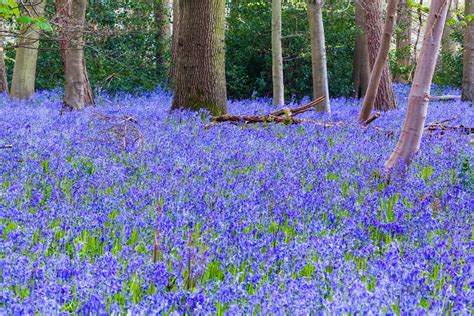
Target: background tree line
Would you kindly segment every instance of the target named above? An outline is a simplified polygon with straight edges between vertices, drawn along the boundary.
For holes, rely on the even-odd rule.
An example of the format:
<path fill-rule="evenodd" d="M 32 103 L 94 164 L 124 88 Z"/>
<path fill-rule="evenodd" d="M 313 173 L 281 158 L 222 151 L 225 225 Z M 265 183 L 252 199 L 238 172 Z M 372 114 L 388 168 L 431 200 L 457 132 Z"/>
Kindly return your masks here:
<path fill-rule="evenodd" d="M 85 58 L 92 87 L 115 91 L 140 91 L 154 88 L 158 85 L 169 86 L 169 67 L 171 63 L 172 1 L 164 0 L 128 1 L 89 0 L 87 9 L 85 32 Z M 230 98 L 272 97 L 272 0 L 227 0 L 225 16 L 226 79 L 227 93 Z M 360 81 L 354 74 L 359 62 L 360 50 L 357 40 L 361 32 L 357 5 L 358 1 L 325 0 L 322 12 L 326 42 L 327 68 L 330 95 L 334 97 L 356 95 Z M 306 1 L 283 0 L 282 5 L 282 44 L 285 99 L 298 98 L 312 94 L 311 45 Z M 412 80 L 414 54 L 419 53 L 422 37 L 422 29 L 427 17 L 427 0 L 401 1 L 403 10 L 395 31 L 394 49 L 390 50 L 390 61 L 391 71 L 396 81 Z M 460 86 L 462 81 L 463 27 L 464 16 L 462 4 L 454 0 L 442 44 L 443 48 L 433 83 Z M 41 90 L 55 88 L 64 84 L 63 65 L 59 51 L 59 35 L 56 31 L 43 34 L 40 44 L 36 77 L 36 88 Z M 12 79 L 18 41 L 6 36 L 5 48 L 8 82 Z M 54 21 L 56 14 L 56 1 L 47 0 L 43 13 L 47 20 Z M 410 34 L 410 43 L 404 46 L 402 38 Z"/>

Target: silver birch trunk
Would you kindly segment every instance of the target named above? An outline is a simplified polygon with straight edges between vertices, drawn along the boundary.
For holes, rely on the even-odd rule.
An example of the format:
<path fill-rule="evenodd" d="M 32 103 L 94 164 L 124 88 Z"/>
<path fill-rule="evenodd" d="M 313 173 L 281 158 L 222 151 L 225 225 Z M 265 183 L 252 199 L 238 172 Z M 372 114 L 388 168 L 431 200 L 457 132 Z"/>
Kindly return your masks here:
<path fill-rule="evenodd" d="M 308 0 L 308 15 L 311 45 L 312 68 L 313 90 L 313 98 L 316 99 L 325 96 L 325 100 L 316 106 L 316 111 L 330 113 L 329 91 L 328 86 L 327 61 L 326 55 L 325 38 L 322 11 L 322 0 Z"/>
<path fill-rule="evenodd" d="M 431 0 L 431 4 L 419 60 L 416 68 L 414 80 L 408 100 L 408 108 L 405 120 L 399 140 L 394 150 L 385 165 L 387 172 L 389 172 L 395 167 L 401 163 L 408 167 L 414 156 L 420 147 L 430 96 L 430 89 L 442 38 L 443 30 L 446 20 L 448 9 L 448 0 Z"/>
<path fill-rule="evenodd" d="M 391 40 L 396 20 L 396 16 L 399 2 L 399 0 L 389 0 L 387 8 L 387 15 L 382 36 L 382 40 L 372 70 L 366 94 L 359 116 L 359 122 L 362 123 L 368 120 L 373 110 L 378 90 L 383 72 L 388 62 L 388 56 L 390 48 Z"/>
<path fill-rule="evenodd" d="M 11 97 L 22 100 L 27 100 L 31 98 L 35 91 L 35 83 L 37 60 L 40 36 L 40 32 L 31 25 L 26 25 L 21 28 L 20 37 L 16 51 L 16 57 L 13 74 L 11 90 Z M 24 4 L 31 13 L 33 18 L 40 16 L 43 16 L 46 1 L 35 1 L 28 0 Z"/>
<path fill-rule="evenodd" d="M 282 0 L 272 0 L 272 73 L 273 95 L 273 104 L 278 105 L 284 105 L 284 91 L 283 68 L 282 43 L 281 44 L 282 32 Z"/>
<path fill-rule="evenodd" d="M 463 72 L 462 95 L 462 99 L 465 101 L 474 101 L 474 22 L 472 21 L 465 27 L 464 34 L 464 63 Z M 465 16 L 472 15 L 474 14 L 474 0 L 466 0 L 465 11 Z"/>

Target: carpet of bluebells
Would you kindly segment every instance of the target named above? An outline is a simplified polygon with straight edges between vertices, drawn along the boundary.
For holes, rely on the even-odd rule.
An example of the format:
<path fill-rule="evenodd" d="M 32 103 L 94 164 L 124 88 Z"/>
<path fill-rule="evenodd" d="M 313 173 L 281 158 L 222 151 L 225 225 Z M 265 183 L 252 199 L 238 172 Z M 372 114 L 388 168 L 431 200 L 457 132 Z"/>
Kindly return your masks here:
<path fill-rule="evenodd" d="M 420 151 L 405 178 L 397 176 L 387 186 L 382 168 L 397 140 L 406 109 L 408 87 L 396 86 L 400 110 L 384 114 L 366 130 L 355 125 L 326 128 L 310 125 L 282 125 L 268 124 L 241 126 L 222 124 L 204 128 L 209 119 L 204 113 L 169 113 L 171 95 L 161 91 L 140 95 L 98 96 L 96 109 L 60 115 L 61 97 L 57 92 L 41 92 L 28 103 L 0 99 L 0 145 L 12 144 L 14 148 L 0 149 L 0 314 L 136 313 L 191 314 L 316 314 L 321 312 L 393 314 L 472 313 L 474 308 L 473 149 L 468 135 L 455 132 L 425 133 Z M 128 115 L 136 120 L 145 140 L 143 146 L 123 147 L 119 133 L 102 135 L 111 122 L 99 119 L 92 113 L 105 113 L 112 116 Z M 452 118 L 450 125 L 474 125 L 472 104 L 455 100 L 447 102 L 431 102 L 427 123 Z M 360 101 L 342 98 L 332 100 L 332 118 L 311 112 L 304 115 L 315 119 L 355 122 Z M 229 101 L 230 113 L 266 113 L 274 109 L 268 100 Z M 433 93 L 456 94 L 460 91 L 442 91 L 436 87 Z"/>

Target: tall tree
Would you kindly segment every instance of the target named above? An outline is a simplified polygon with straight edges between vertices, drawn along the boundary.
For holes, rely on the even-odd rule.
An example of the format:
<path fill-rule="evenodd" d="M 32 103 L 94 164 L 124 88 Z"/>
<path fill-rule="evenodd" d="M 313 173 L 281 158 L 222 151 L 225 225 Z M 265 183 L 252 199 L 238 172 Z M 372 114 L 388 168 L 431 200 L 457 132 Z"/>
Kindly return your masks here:
<path fill-rule="evenodd" d="M 462 99 L 466 101 L 474 101 L 474 23 L 472 20 L 465 26 L 464 35 L 464 63 L 463 72 L 462 95 Z M 466 17 L 474 15 L 474 0 L 466 0 L 465 9 L 465 15 Z"/>
<path fill-rule="evenodd" d="M 359 122 L 364 122 L 368 120 L 374 108 L 374 104 L 376 99 L 377 91 L 379 87 L 384 69 L 388 63 L 388 58 L 393 30 L 395 25 L 397 11 L 399 0 L 389 0 L 387 10 L 387 15 L 383 32 L 383 35 L 376 59 L 373 65 L 366 94 L 359 116 Z"/>
<path fill-rule="evenodd" d="M 281 41 L 282 37 L 282 0 L 272 0 L 272 59 L 272 71 L 273 93 L 273 103 L 276 105 L 280 105 L 284 104 L 284 87 L 283 66 L 282 45 Z"/>
<path fill-rule="evenodd" d="M 374 67 L 375 61 L 381 44 L 383 23 L 382 16 L 382 0 L 360 0 L 365 10 L 365 26 L 367 37 L 369 58 L 371 69 Z M 396 108 L 395 98 L 394 96 L 391 77 L 388 62 L 388 60 L 384 65 L 382 74 L 375 101 L 375 110 L 386 111 Z"/>
<path fill-rule="evenodd" d="M 226 104 L 227 100 L 226 90 L 224 37 L 225 33 L 225 0 L 179 0 L 179 26 L 177 36 L 175 92 L 172 109 L 186 108 L 194 110 L 207 109 L 213 114 L 221 114 L 226 113 L 227 108 Z"/>
<path fill-rule="evenodd" d="M 7 75 L 6 71 L 6 67 L 4 57 L 4 40 L 3 36 L 0 35 L 0 93 L 9 93 Z M 4 27 L 3 22 L 4 23 L 0 17 L 0 31 L 4 30 L 3 25 Z"/>
<path fill-rule="evenodd" d="M 11 97 L 19 99 L 29 99 L 34 94 L 35 88 L 36 69 L 39 43 L 40 35 L 39 30 L 35 29 L 32 24 L 27 24 L 22 27 L 20 33 L 21 34 L 19 39 L 14 68 L 11 90 Z M 25 8 L 32 18 L 35 18 L 43 15 L 46 2 L 45 0 L 27 0 L 24 4 Z"/>
<path fill-rule="evenodd" d="M 446 23 L 444 28 L 442 40 L 441 45 L 441 53 L 444 54 L 448 54 L 452 55 L 456 50 L 456 43 L 453 37 L 454 30 L 451 26 L 450 23 Z M 455 11 L 458 7 L 457 0 L 451 0 L 451 4 L 449 9 L 448 10 L 447 21 L 449 21 L 455 17 Z"/>
<path fill-rule="evenodd" d="M 368 56 L 367 38 L 365 32 L 365 14 L 363 9 L 359 0 L 355 0 L 355 20 L 356 28 L 355 47 L 353 63 L 353 68 L 352 79 L 353 83 L 354 97 L 358 99 L 364 97 L 366 92 L 370 75 L 370 68 Z"/>
<path fill-rule="evenodd" d="M 169 25 L 169 0 L 153 0 L 154 21 L 156 30 L 156 38 L 155 61 L 155 65 L 157 77 L 163 82 L 168 74 L 168 60 L 167 56 L 169 49 L 170 30 Z"/>
<path fill-rule="evenodd" d="M 171 0 L 172 4 L 172 24 L 171 47 L 171 63 L 169 73 L 169 78 L 171 86 L 174 86 L 176 74 L 177 62 L 178 35 L 179 21 L 179 0 Z"/>
<path fill-rule="evenodd" d="M 325 95 L 326 99 L 315 107 L 317 111 L 330 113 L 329 93 L 328 84 L 327 63 L 325 41 L 324 27 L 322 13 L 322 0 L 308 0 L 308 15 L 311 45 L 312 67 L 313 91 L 313 98 L 316 99 Z"/>
<path fill-rule="evenodd" d="M 56 10 L 60 26 L 60 46 L 62 58 L 64 66 L 65 84 L 65 91 L 63 110 L 80 110 L 93 103 L 93 95 L 88 76 L 84 55 L 84 48 L 85 44 L 83 35 L 85 23 L 85 15 L 87 7 L 87 0 L 56 0 Z"/>
<path fill-rule="evenodd" d="M 398 68 L 399 68 L 394 77 L 394 81 L 401 83 L 406 83 L 409 79 L 407 75 L 411 64 L 411 46 L 412 24 L 412 14 L 410 6 L 408 4 L 409 0 L 401 0 L 399 5 L 398 20 L 397 24 L 398 28 L 396 34 L 396 57 Z"/>
<path fill-rule="evenodd" d="M 416 68 L 414 80 L 408 100 L 408 108 L 405 120 L 399 140 L 394 150 L 385 165 L 386 169 L 389 171 L 400 163 L 409 165 L 413 157 L 420 147 L 430 96 L 430 92 L 431 84 L 441 43 L 442 36 L 447 14 L 449 0 L 431 0 L 431 4 L 419 60 Z"/>

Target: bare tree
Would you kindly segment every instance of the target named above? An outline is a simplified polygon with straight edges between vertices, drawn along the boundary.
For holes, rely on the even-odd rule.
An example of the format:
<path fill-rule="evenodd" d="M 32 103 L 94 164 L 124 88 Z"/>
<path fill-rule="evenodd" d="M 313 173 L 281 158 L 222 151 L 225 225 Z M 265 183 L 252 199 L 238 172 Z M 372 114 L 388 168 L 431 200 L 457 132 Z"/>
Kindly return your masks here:
<path fill-rule="evenodd" d="M 363 123 L 368 120 L 374 108 L 374 104 L 376 100 L 377 91 L 380 85 L 383 72 L 388 63 L 388 55 L 393 31 L 395 24 L 397 11 L 399 0 L 389 0 L 387 10 L 387 15 L 385 23 L 381 45 L 380 45 L 376 59 L 373 65 L 365 98 L 359 116 L 359 122 Z"/>
<path fill-rule="evenodd" d="M 355 18 L 356 30 L 355 47 L 353 63 L 353 70 L 352 79 L 353 83 L 354 97 L 358 99 L 364 97 L 366 92 L 370 75 L 370 68 L 368 56 L 367 38 L 365 32 L 365 14 L 359 0 L 355 0 Z"/>
<path fill-rule="evenodd" d="M 20 33 L 14 68 L 11 90 L 11 97 L 19 99 L 29 99 L 35 93 L 35 83 L 37 59 L 40 35 L 39 31 L 30 24 L 22 27 Z M 35 18 L 43 15 L 46 2 L 45 0 L 28 0 L 23 4 L 32 18 Z"/>
<path fill-rule="evenodd" d="M 225 0 L 179 0 L 179 25 L 177 37 L 175 93 L 172 105 L 172 109 L 184 108 L 193 110 L 206 109 L 215 115 L 226 113 L 226 104 L 227 100 L 226 91 L 224 35 L 225 31 Z"/>
<path fill-rule="evenodd" d="M 375 62 L 379 49 L 381 45 L 383 24 L 382 13 L 382 0 L 360 0 L 365 11 L 365 24 L 368 46 L 369 58 L 371 69 L 374 67 Z M 388 60 L 384 65 L 382 74 L 375 101 L 375 109 L 381 111 L 387 111 L 396 108 L 395 98 L 394 96 L 391 77 L 388 62 Z"/>
<path fill-rule="evenodd" d="M 464 65 L 463 74 L 462 95 L 462 99 L 466 101 L 474 101 L 474 22 L 470 21 L 468 25 L 466 25 L 464 32 Z M 465 11 L 465 16 L 474 15 L 474 0 L 466 0 Z"/>
<path fill-rule="evenodd" d="M 93 104 L 93 95 L 88 76 L 84 55 L 84 40 L 83 36 L 85 21 L 85 15 L 87 7 L 87 0 L 56 0 L 56 10 L 58 17 L 58 21 L 61 27 L 60 32 L 60 48 L 64 66 L 65 80 L 65 92 L 63 110 L 82 110 L 85 106 Z"/>
<path fill-rule="evenodd" d="M 284 87 L 283 66 L 282 45 L 281 41 L 282 35 L 282 0 L 272 0 L 272 70 L 273 92 L 273 103 L 276 105 L 280 105 L 284 104 Z"/>
<path fill-rule="evenodd" d="M 327 62 L 326 55 L 325 38 L 322 11 L 322 0 L 308 0 L 308 15 L 311 44 L 312 66 L 313 92 L 313 98 L 316 99 L 325 95 L 325 100 L 316 106 L 316 111 L 330 113 L 329 92 L 328 85 Z"/>
<path fill-rule="evenodd" d="M 409 165 L 413 157 L 420 147 L 430 96 L 430 91 L 432 80 L 441 43 L 441 40 L 448 10 L 448 4 L 449 0 L 431 0 L 431 4 L 419 60 L 416 69 L 413 85 L 409 96 L 407 113 L 399 140 L 394 150 L 385 165 L 388 172 L 400 163 Z"/>

